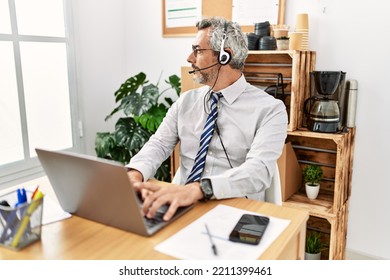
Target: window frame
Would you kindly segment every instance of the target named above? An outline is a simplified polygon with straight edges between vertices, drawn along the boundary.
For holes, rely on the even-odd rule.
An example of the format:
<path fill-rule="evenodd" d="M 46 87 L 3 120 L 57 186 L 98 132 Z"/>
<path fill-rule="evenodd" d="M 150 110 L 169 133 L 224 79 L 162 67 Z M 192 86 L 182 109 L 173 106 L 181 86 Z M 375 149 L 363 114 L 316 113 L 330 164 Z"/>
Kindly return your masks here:
<path fill-rule="evenodd" d="M 13 44 L 17 85 L 23 142 L 24 158 L 23 160 L 5 164 L 0 166 L 0 189 L 1 189 L 45 175 L 37 156 L 31 157 L 29 150 L 26 113 L 23 84 L 22 69 L 20 51 L 20 42 L 45 42 L 64 43 L 67 51 L 67 57 L 69 96 L 71 120 L 72 142 L 72 147 L 66 150 L 80 151 L 82 136 L 82 123 L 79 117 L 79 108 L 78 104 L 75 66 L 76 66 L 75 60 L 74 37 L 73 33 L 71 0 L 63 0 L 64 14 L 64 21 L 65 33 L 64 37 L 37 36 L 33 35 L 22 35 L 18 34 L 16 18 L 15 0 L 8 0 L 11 25 L 11 34 L 4 34 L 0 33 L 0 41 L 7 41 Z"/>

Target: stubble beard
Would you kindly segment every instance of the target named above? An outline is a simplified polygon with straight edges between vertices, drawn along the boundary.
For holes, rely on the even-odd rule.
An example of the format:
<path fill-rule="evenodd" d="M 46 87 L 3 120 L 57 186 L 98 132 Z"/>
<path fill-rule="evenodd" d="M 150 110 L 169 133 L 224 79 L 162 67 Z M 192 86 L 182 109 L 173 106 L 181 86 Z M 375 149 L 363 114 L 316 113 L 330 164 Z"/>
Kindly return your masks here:
<path fill-rule="evenodd" d="M 210 86 L 214 84 L 214 82 L 218 75 L 218 69 L 211 69 L 210 71 L 205 73 L 199 72 L 200 75 L 199 76 L 195 78 L 195 82 L 199 84 L 208 85 Z"/>

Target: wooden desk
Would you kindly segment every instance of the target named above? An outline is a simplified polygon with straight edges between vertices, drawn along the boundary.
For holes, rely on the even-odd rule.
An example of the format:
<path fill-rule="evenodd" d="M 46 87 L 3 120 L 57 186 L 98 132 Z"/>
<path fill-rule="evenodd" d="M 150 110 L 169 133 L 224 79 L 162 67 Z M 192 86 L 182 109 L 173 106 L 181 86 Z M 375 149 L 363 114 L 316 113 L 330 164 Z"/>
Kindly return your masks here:
<path fill-rule="evenodd" d="M 19 251 L 13 251 L 9 249 L 0 247 L 0 259 L 33 259 L 42 260 L 46 259 L 65 260 L 98 260 L 102 259 L 106 260 L 131 259 L 145 260 L 158 259 L 172 259 L 172 257 L 154 250 L 155 246 L 169 237 L 176 232 L 192 222 L 220 203 L 222 204 L 257 212 L 261 214 L 292 220 L 290 224 L 262 255 L 259 259 L 269 260 L 278 259 L 304 259 L 304 247 L 306 231 L 306 223 L 309 217 L 306 211 L 285 207 L 278 206 L 273 204 L 240 198 L 217 201 L 210 201 L 206 203 L 199 203 L 190 211 L 151 237 L 144 237 L 74 216 L 69 219 L 42 226 L 42 240 L 33 244 Z"/>

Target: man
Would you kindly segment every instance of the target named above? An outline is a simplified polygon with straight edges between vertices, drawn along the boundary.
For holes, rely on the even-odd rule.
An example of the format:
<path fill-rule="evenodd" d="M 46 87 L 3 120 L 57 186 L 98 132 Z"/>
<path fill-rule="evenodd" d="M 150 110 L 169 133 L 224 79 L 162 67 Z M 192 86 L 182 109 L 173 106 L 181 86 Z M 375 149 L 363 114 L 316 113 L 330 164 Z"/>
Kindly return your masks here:
<path fill-rule="evenodd" d="M 182 94 L 169 110 L 164 120 L 157 131 L 144 146 L 138 154 L 134 156 L 129 164 L 129 177 L 136 189 L 142 192 L 144 198 L 143 211 L 147 217 L 152 218 L 159 207 L 165 204 L 170 205 L 163 219 L 169 221 L 179 206 L 186 206 L 201 200 L 243 197 L 260 200 L 264 200 L 264 192 L 269 186 L 287 134 L 287 113 L 283 103 L 259 89 L 247 83 L 242 73 L 248 50 L 246 37 L 236 23 L 220 18 L 209 18 L 197 23 L 198 32 L 192 47 L 192 51 L 187 59 L 193 68 L 191 72 L 195 81 L 206 86 Z M 175 146 L 180 141 L 180 166 L 172 184 L 157 184 L 152 181 L 147 182 L 154 174 L 163 161 L 170 156 Z M 211 133 L 209 144 L 199 143 L 206 121 Z M 200 145 L 204 149 L 203 156 L 207 155 L 203 161 L 197 155 Z M 213 93 L 219 93 L 218 97 Z"/>

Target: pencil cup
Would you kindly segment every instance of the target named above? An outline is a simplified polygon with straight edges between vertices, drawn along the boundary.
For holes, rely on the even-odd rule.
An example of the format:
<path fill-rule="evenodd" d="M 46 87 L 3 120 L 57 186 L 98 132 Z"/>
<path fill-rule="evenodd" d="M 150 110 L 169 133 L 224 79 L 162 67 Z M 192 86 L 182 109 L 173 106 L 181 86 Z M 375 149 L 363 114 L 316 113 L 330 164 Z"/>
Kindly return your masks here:
<path fill-rule="evenodd" d="M 41 239 L 42 216 L 43 210 L 43 196 L 30 200 L 32 193 L 27 192 L 28 198 L 29 198 L 27 202 L 17 205 L 18 200 L 16 191 L 0 196 L 0 245 L 4 247 L 16 250 L 20 250 L 30 244 Z"/>

